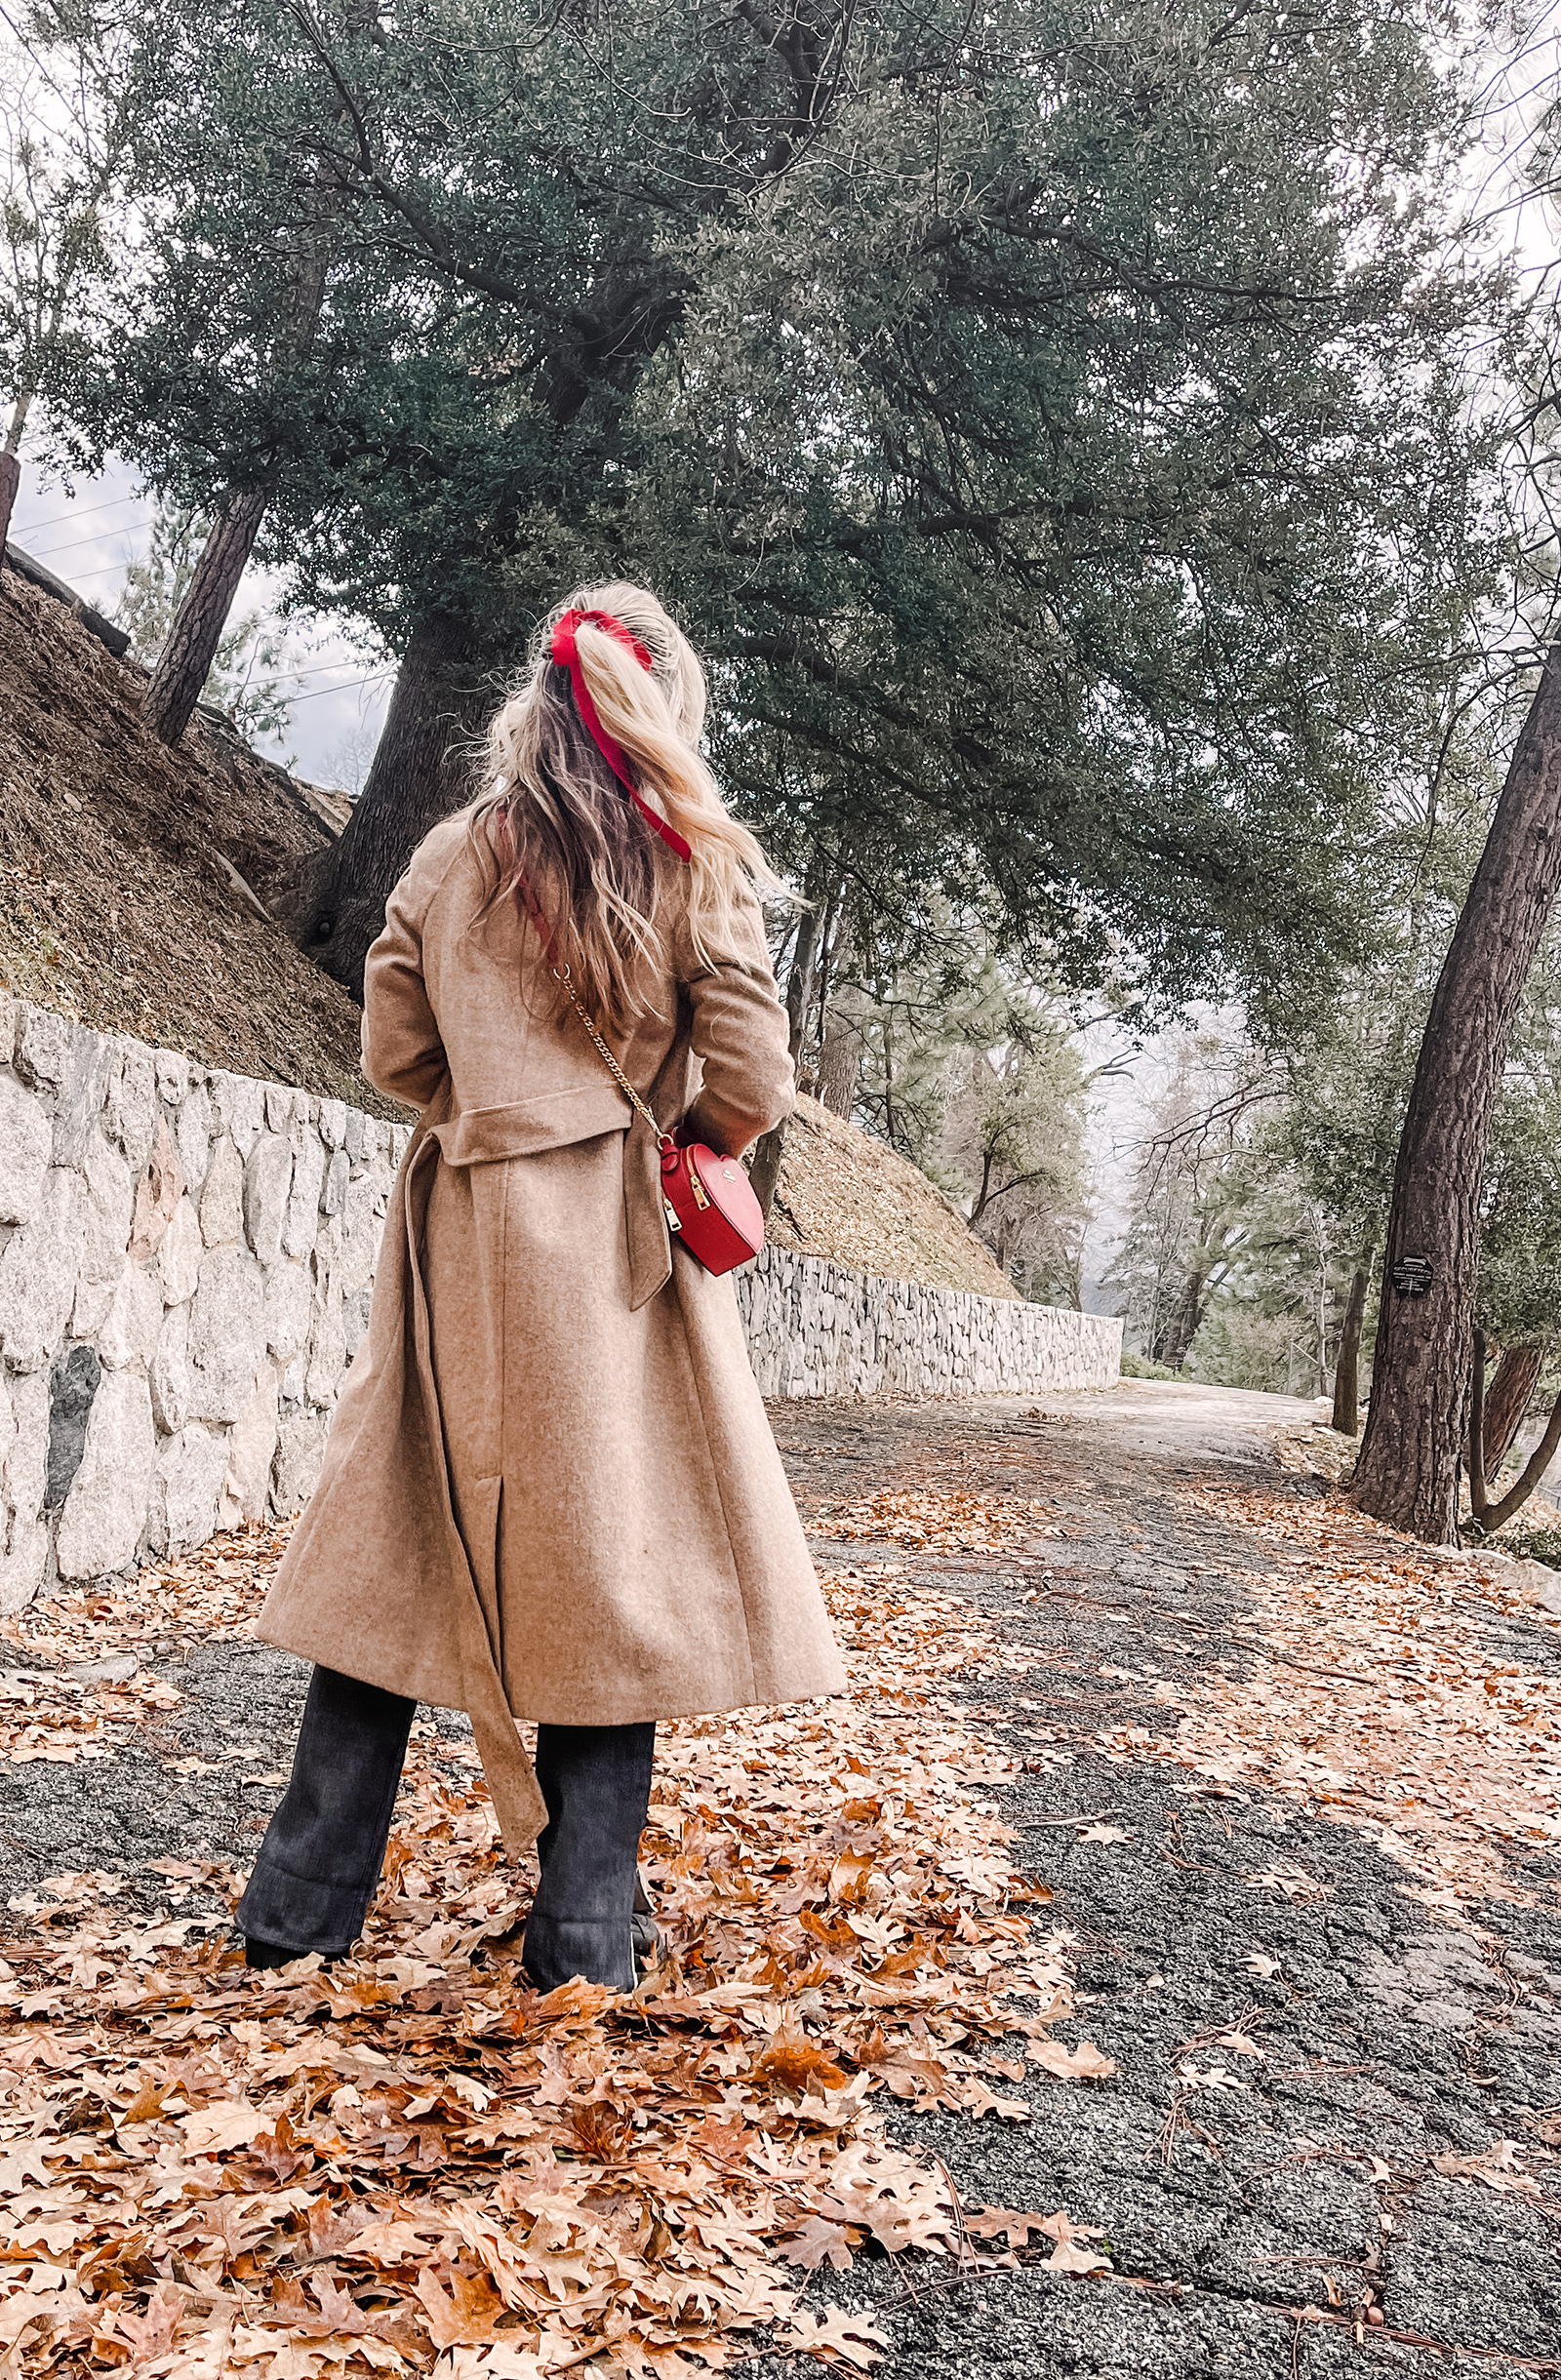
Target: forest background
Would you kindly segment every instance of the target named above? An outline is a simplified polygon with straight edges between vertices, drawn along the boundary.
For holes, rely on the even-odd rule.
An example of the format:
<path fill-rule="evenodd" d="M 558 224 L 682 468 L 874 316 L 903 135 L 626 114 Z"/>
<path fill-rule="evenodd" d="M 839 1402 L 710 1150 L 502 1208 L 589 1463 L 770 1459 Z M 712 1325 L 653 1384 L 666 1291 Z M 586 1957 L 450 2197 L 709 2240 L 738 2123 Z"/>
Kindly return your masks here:
<path fill-rule="evenodd" d="M 1121 1308 L 1141 1364 L 1234 1385 L 1329 1393 L 1347 1435 L 1381 1296 L 1396 1159 L 1428 1012 L 1555 630 L 1553 159 L 1558 50 L 1549 8 L 1168 6 L 965 0 L 0 0 L 6 141 L 0 351 L 17 540 L 78 577 L 120 503 L 139 506 L 141 538 L 115 593 L 161 734 L 177 741 L 202 694 L 285 753 L 327 688 L 391 686 L 380 735 L 337 736 L 333 757 L 360 791 L 351 828 L 280 904 L 294 938 L 352 989 L 387 890 L 421 831 L 467 790 L 467 739 L 559 589 L 591 574 L 639 575 L 665 592 L 711 661 L 711 757 L 803 904 L 776 909 L 776 948 L 804 1083 L 909 1156 L 958 1198 L 1022 1294 Z M 1466 1297 L 1436 1329 L 1452 1437 L 1461 1445 L 1476 1364 L 1489 1472 L 1552 1394 L 1561 1331 L 1561 953 L 1540 894 L 1514 1013 L 1470 1023 L 1501 1092 L 1481 1154 Z"/>

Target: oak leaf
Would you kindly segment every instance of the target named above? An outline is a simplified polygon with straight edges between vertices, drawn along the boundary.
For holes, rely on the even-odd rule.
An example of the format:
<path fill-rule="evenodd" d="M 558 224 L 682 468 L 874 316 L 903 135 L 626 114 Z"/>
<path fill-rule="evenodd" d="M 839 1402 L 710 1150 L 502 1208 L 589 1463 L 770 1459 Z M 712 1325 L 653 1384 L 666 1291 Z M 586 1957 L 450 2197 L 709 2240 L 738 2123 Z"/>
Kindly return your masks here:
<path fill-rule="evenodd" d="M 121 2126 L 154 2121 L 162 2114 L 165 2101 L 173 2086 L 167 2082 L 158 2082 L 147 2068 L 141 2067 L 138 2075 L 139 2086 L 133 2099 L 117 2121 Z"/>
<path fill-rule="evenodd" d="M 281 2187 L 292 2175 L 312 2162 L 312 2147 L 307 2141 L 299 2147 L 290 2119 L 284 2111 L 278 2118 L 273 2129 L 256 2135 L 252 2148 L 252 2158 L 263 2177 Z"/>
<path fill-rule="evenodd" d="M 45 2157 L 46 2143 L 35 2141 L 15 2144 L 10 2153 L 0 2161 L 0 2199 L 8 2199 L 20 2193 L 29 2178 L 47 2186 L 51 2178 Z M 57 2141 L 53 2145 L 56 2156 L 60 2154 L 60 2145 Z"/>
<path fill-rule="evenodd" d="M 832 1926 L 811 1909 L 803 1908 L 798 1913 L 797 1922 L 802 1929 L 832 1952 L 854 1951 L 859 1948 L 859 1938 L 847 1923 Z"/>
<path fill-rule="evenodd" d="M 426 2267 L 418 2276 L 414 2290 L 423 2309 L 429 2332 L 436 2349 L 482 2346 L 495 2338 L 497 2320 L 505 2309 L 486 2276 L 472 2277 L 454 2272 L 450 2276 L 451 2287 L 448 2293 Z"/>
<path fill-rule="evenodd" d="M 1061 2273 L 1084 2274 L 1110 2270 L 1108 2259 L 1097 2249 L 1069 2241 L 1058 2244 L 1046 2261 L 1043 2269 Z"/>
<path fill-rule="evenodd" d="M 1330 1897 L 1333 1888 L 1310 1875 L 1297 1864 L 1275 1863 L 1265 1870 L 1248 1875 L 1243 1881 L 1254 1889 L 1279 1891 L 1292 1901 L 1302 1901 Z"/>
<path fill-rule="evenodd" d="M 1216 2066 L 1202 2069 L 1188 2059 L 1177 2068 L 1178 2078 L 1192 2089 L 1246 2090 L 1249 2086 L 1226 2068 Z"/>
<path fill-rule="evenodd" d="M 115 2332 L 127 2349 L 132 2367 L 160 2358 L 171 2347 L 185 2312 L 185 2299 L 179 2290 L 164 2285 L 150 2300 L 144 2315 L 138 2315 L 121 2308 L 115 2315 Z"/>
<path fill-rule="evenodd" d="M 569 2122 L 575 2142 L 581 2154 L 594 2160 L 609 2162 L 620 2160 L 632 2144 L 632 2130 L 624 2111 L 610 2100 L 602 2099 L 576 2105 L 569 2110 Z"/>
<path fill-rule="evenodd" d="M 58 2312 L 57 2292 L 23 2289 L 9 2297 L 0 2306 L 0 2345 L 12 2346 L 36 2326 L 46 2325 L 52 2330 Z"/>
<path fill-rule="evenodd" d="M 1031 2043 L 1028 2053 L 1029 2059 L 1059 2080 L 1103 2079 L 1117 2073 L 1116 2064 L 1089 2041 L 1080 2042 L 1073 2049 L 1053 2040 Z"/>
<path fill-rule="evenodd" d="M 220 2100 L 195 2111 L 183 2120 L 184 2142 L 188 2155 L 218 2154 L 254 2141 L 266 2131 L 270 2119 L 247 2101 Z"/>
<path fill-rule="evenodd" d="M 844 2088 L 848 2079 L 824 2045 L 811 2039 L 789 2010 L 752 2069 L 754 2081 L 801 2097 L 808 2091 Z"/>
<path fill-rule="evenodd" d="M 993 2092 L 978 2082 L 968 2087 L 962 2101 L 964 2109 L 979 2122 L 989 2115 L 995 2115 L 1007 2121 L 1021 2122 L 1030 2121 L 1033 2111 L 1029 2102 L 1006 2097 Z"/>
<path fill-rule="evenodd" d="M 875 1868 L 874 1858 L 869 1854 L 845 1851 L 835 1859 L 829 1876 L 829 1899 L 838 1906 L 850 1906 L 860 1903 L 864 1896 Z"/>
<path fill-rule="evenodd" d="M 780 2335 L 783 2346 L 833 2362 L 847 2363 L 859 2370 L 869 2370 L 889 2344 L 886 2335 L 867 2318 L 837 2309 L 819 2317 L 805 2312 L 792 2315 L 788 2330 Z"/>
<path fill-rule="evenodd" d="M 781 2251 L 788 2261 L 814 2272 L 822 2264 L 839 2271 L 851 2270 L 854 2262 L 852 2249 L 861 2243 L 861 2230 L 813 2215 L 781 2241 Z"/>
<path fill-rule="evenodd" d="M 994 2206 L 964 2209 L 964 2226 L 971 2237 L 984 2240 L 1003 2238 L 1011 2247 L 1026 2246 L 1032 2232 L 1055 2238 L 1049 2226 L 1057 2219 L 1044 2217 L 1036 2213 Z"/>
<path fill-rule="evenodd" d="M 712 2114 L 688 2135 L 690 2145 L 705 2154 L 734 2163 L 744 2159 L 755 2135 L 751 2127 L 741 2122 Z"/>

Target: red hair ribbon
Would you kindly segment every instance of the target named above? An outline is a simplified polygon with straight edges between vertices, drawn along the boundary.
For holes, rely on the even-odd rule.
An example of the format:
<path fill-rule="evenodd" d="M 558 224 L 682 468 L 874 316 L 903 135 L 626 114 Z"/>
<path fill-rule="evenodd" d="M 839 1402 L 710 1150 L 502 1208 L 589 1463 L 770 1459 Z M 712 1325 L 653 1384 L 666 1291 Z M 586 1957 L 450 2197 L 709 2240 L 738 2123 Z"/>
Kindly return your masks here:
<path fill-rule="evenodd" d="M 590 610 L 566 612 L 555 627 L 550 647 L 552 660 L 569 669 L 576 707 L 582 722 L 616 776 L 621 781 L 638 811 L 657 833 L 686 862 L 692 857 L 689 844 L 640 794 L 620 746 L 603 728 L 584 677 L 577 646 L 577 629 L 586 622 L 606 632 L 630 651 L 643 669 L 653 670 L 653 655 L 620 620 L 605 612 Z"/>

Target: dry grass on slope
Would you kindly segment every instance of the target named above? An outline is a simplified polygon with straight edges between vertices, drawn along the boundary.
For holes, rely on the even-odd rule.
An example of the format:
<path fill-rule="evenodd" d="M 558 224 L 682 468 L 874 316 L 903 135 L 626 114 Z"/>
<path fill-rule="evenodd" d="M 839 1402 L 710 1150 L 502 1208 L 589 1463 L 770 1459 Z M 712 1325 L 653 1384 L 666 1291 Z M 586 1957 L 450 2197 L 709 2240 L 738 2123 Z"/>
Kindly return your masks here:
<path fill-rule="evenodd" d="M 282 773 L 196 721 L 176 752 L 163 747 L 142 721 L 140 674 L 114 659 L 66 610 L 8 571 L 0 575 L 0 987 L 92 1026 L 184 1051 L 200 1061 L 389 1111 L 358 1075 L 359 1012 L 350 998 L 250 907 L 225 875 L 220 854 L 260 892 L 326 839 L 327 831 Z"/>
<path fill-rule="evenodd" d="M 787 1130 L 783 1165 L 769 1236 L 779 1245 L 829 1257 L 853 1269 L 1002 1298 L 1015 1298 L 1019 1293 L 950 1202 L 913 1164 L 804 1095 Z"/>

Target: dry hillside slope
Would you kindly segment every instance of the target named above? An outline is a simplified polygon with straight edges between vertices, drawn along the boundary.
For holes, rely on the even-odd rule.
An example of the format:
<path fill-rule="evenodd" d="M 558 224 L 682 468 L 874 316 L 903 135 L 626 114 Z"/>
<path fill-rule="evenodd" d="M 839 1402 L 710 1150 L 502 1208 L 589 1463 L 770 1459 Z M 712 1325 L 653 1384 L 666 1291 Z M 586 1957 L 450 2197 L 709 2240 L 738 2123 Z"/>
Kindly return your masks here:
<path fill-rule="evenodd" d="M 142 672 L 113 658 L 71 613 L 8 569 L 0 573 L 0 987 L 96 1027 L 183 1051 L 202 1061 L 396 1114 L 358 1075 L 359 1012 L 347 995 L 251 906 L 232 872 L 260 893 L 326 837 L 314 793 L 200 719 L 171 753 L 141 720 Z M 951 1204 L 909 1163 L 806 1098 L 790 1131 L 772 1232 L 776 1241 L 871 1272 L 1011 1298 L 1014 1289 Z"/>
<path fill-rule="evenodd" d="M 166 750 L 141 720 L 141 674 L 114 658 L 68 612 L 9 570 L 0 573 L 0 974 L 15 993 L 95 1026 L 182 1050 L 205 1062 L 351 1099 L 391 1113 L 358 1077 L 358 1011 L 346 993 L 308 962 L 231 882 L 232 869 L 260 892 L 329 834 L 286 774 L 198 720 L 177 752 Z"/>
<path fill-rule="evenodd" d="M 780 1244 L 829 1256 L 856 1269 L 1005 1298 L 1019 1294 L 952 1203 L 909 1161 L 804 1095 L 789 1130 L 770 1234 Z"/>

